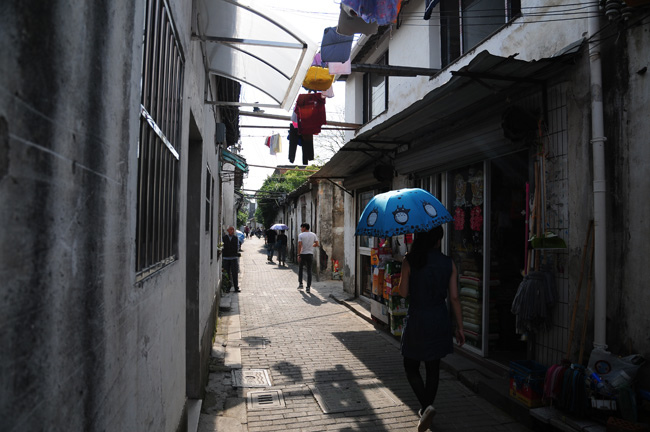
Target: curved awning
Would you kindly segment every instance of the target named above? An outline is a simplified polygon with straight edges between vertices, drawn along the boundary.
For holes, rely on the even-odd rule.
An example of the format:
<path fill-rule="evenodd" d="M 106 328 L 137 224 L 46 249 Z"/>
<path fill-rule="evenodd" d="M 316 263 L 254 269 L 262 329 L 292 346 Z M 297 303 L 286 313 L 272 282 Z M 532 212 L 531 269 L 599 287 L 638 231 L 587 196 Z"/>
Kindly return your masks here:
<path fill-rule="evenodd" d="M 302 35 L 283 19 L 274 15 L 273 11 L 244 1 L 230 0 L 198 0 L 197 5 L 196 28 L 194 38 L 203 41 L 209 73 L 229 78 L 256 89 L 269 97 L 275 103 L 259 104 L 259 106 L 289 109 L 301 87 L 306 72 L 311 64 L 317 48 L 315 44 Z M 243 106 L 256 105 L 249 103 L 230 103 L 230 105 Z"/>

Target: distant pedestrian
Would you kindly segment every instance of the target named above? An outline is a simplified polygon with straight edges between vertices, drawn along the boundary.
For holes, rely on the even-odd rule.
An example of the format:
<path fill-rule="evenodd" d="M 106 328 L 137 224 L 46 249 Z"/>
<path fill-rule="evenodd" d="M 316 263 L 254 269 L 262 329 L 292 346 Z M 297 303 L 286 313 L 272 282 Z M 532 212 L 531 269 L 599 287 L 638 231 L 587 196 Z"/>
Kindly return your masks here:
<path fill-rule="evenodd" d="M 234 288 L 235 292 L 240 292 L 238 281 L 239 265 L 238 259 L 239 255 L 239 240 L 237 234 L 236 236 L 234 226 L 229 226 L 227 229 L 227 234 L 222 236 L 223 248 L 223 269 L 227 273 L 231 283 Z"/>
<path fill-rule="evenodd" d="M 246 239 L 250 238 L 249 237 L 250 231 L 250 227 L 248 226 L 247 225 L 244 229 L 244 231 Z"/>
<path fill-rule="evenodd" d="M 277 242 L 276 240 L 278 255 L 278 264 L 282 266 L 286 265 L 287 244 L 288 240 L 287 236 L 284 230 L 280 230 L 279 234 L 277 236 Z"/>
<path fill-rule="evenodd" d="M 298 289 L 303 289 L 303 267 L 307 267 L 307 281 L 306 292 L 309 294 L 312 280 L 312 265 L 313 261 L 314 247 L 319 247 L 319 243 L 316 235 L 309 231 L 310 227 L 309 223 L 303 223 L 301 226 L 301 232 L 298 237 L 299 284 Z"/>
<path fill-rule="evenodd" d="M 274 250 L 277 237 L 277 232 L 269 228 L 265 233 L 265 241 L 267 249 L 267 261 L 273 263 Z"/>
<path fill-rule="evenodd" d="M 409 306 L 401 339 L 401 352 L 404 358 L 404 366 L 407 378 L 421 406 L 418 431 L 423 432 L 430 428 L 436 411 L 433 405 L 438 390 L 440 359 L 453 352 L 452 326 L 445 299 L 449 296 L 456 323 L 455 337 L 459 345 L 464 345 L 463 324 L 457 284 L 457 269 L 452 259 L 441 252 L 440 247 L 444 232 L 441 226 L 424 233 L 418 233 L 410 251 L 403 260 L 399 292 L 402 297 L 410 296 Z M 422 378 L 419 370 L 421 361 L 425 361 L 426 383 Z"/>

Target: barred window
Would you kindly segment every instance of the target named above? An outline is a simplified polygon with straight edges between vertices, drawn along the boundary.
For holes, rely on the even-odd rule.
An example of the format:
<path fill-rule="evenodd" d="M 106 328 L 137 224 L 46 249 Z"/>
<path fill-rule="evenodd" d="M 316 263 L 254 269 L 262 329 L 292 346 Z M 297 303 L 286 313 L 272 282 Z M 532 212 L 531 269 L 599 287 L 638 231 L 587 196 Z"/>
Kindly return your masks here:
<path fill-rule="evenodd" d="M 179 188 L 179 155 L 182 107 L 183 57 L 172 20 L 163 0 L 147 0 L 146 9 L 143 48 L 141 113 L 138 155 L 137 226 L 136 233 L 136 269 L 138 281 L 177 259 L 178 254 Z"/>

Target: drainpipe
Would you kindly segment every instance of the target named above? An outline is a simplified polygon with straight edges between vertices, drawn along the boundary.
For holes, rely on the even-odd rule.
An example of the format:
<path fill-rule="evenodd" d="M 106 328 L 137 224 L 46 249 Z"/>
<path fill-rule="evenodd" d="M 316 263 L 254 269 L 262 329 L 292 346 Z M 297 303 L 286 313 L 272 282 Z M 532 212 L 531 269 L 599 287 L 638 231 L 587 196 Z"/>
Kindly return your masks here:
<path fill-rule="evenodd" d="M 605 155 L 604 147 L 606 140 L 604 133 L 603 108 L 602 71 L 599 42 L 594 36 L 600 33 L 600 14 L 598 2 L 591 2 L 589 9 L 588 28 L 589 38 L 589 48 L 591 95 L 592 131 L 593 163 L 594 235 L 594 324 L 594 347 L 606 349 L 606 300 L 607 295 L 606 286 L 607 277 L 606 248 L 606 188 Z"/>

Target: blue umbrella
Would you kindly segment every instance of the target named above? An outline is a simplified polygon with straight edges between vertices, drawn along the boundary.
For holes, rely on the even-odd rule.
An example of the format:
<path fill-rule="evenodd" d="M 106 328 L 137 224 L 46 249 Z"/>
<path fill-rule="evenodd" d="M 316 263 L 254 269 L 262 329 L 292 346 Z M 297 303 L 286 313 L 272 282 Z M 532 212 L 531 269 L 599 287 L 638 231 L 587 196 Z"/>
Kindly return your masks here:
<path fill-rule="evenodd" d="M 288 226 L 284 224 L 275 224 L 270 227 L 271 230 L 287 230 L 288 228 Z"/>
<path fill-rule="evenodd" d="M 454 220 L 451 215 L 435 196 L 420 188 L 406 188 L 376 195 L 372 198 L 363 211 L 356 228 L 355 235 L 360 236 L 387 237 L 403 234 L 428 231 L 435 227 Z"/>

